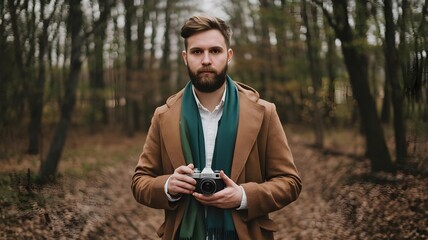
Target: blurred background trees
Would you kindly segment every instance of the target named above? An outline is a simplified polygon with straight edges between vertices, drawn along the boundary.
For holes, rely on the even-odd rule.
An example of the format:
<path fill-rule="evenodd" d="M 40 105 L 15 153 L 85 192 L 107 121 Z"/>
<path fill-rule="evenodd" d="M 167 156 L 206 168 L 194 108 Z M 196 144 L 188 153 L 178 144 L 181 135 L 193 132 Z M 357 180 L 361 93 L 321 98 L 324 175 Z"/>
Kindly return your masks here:
<path fill-rule="evenodd" d="M 124 0 L 6 0 L 0 2 L 0 117 L 1 159 L 12 152 L 7 143 L 9 138 L 27 138 L 27 153 L 40 155 L 42 160 L 40 171 L 42 177 L 54 176 L 68 132 L 71 127 L 83 127 L 94 133 L 106 127 L 120 126 L 125 134 L 131 137 L 137 131 L 147 131 L 155 107 L 163 103 L 169 95 L 181 89 L 188 80 L 187 72 L 182 62 L 181 55 L 184 45 L 179 33 L 182 25 L 191 15 L 205 12 L 225 18 L 233 28 L 232 47 L 236 53 L 229 69 L 232 79 L 252 85 L 265 99 L 275 102 L 283 123 L 298 123 L 310 125 L 314 131 L 314 147 L 323 148 L 324 130 L 340 127 L 358 128 L 365 137 L 366 155 L 371 161 L 372 170 L 394 172 L 396 164 L 405 164 L 411 139 L 416 139 L 420 132 L 427 131 L 428 111 L 428 27 L 427 0 L 367 0 L 361 1 L 279 0 L 225 0 L 216 2 L 189 0 L 130 1 Z M 388 151 L 385 131 L 394 131 L 394 151 Z"/>

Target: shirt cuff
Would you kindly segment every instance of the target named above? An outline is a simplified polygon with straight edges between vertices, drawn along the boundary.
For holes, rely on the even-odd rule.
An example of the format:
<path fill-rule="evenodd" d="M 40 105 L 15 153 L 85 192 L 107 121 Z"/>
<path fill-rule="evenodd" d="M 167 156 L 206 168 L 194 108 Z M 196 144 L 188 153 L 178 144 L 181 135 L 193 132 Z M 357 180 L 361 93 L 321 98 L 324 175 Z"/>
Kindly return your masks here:
<path fill-rule="evenodd" d="M 164 190 L 167 197 L 170 202 L 175 202 L 181 199 L 181 196 L 179 196 L 176 198 L 172 197 L 168 192 L 168 185 L 170 178 L 171 177 L 169 177 L 166 182 L 164 186 Z"/>
<path fill-rule="evenodd" d="M 240 187 L 242 190 L 242 197 L 240 206 L 235 210 L 243 210 L 248 208 L 247 203 L 247 197 L 244 189 L 241 185 Z"/>

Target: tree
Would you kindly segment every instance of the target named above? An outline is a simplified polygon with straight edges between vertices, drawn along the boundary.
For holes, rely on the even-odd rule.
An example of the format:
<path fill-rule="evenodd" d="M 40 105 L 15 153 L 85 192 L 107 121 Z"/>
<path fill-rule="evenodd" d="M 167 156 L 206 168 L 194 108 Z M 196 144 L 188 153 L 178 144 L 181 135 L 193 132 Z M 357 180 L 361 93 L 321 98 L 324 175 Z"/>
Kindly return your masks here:
<path fill-rule="evenodd" d="M 318 15 L 316 6 L 311 7 L 311 16 L 312 22 L 309 21 L 308 16 L 308 12 L 306 4 L 306 0 L 302 0 L 302 15 L 306 29 L 306 33 L 307 53 L 309 62 L 310 70 L 310 74 L 312 81 L 313 91 L 311 96 L 312 102 L 311 110 L 312 114 L 312 125 L 314 130 L 315 140 L 315 147 L 322 148 L 324 143 L 323 130 L 323 121 L 321 112 L 320 107 L 321 103 L 320 98 L 320 91 L 322 83 L 321 80 L 321 63 L 319 54 L 320 50 L 320 40 L 319 42 L 320 34 L 317 19 Z"/>
<path fill-rule="evenodd" d="M 33 99 L 31 95 L 35 86 L 32 76 L 32 66 L 34 66 L 34 56 L 36 45 L 36 18 L 35 1 L 33 0 L 30 5 L 29 1 L 19 2 L 21 1 L 8 0 L 7 5 L 10 16 L 10 24 L 12 29 L 13 39 L 13 45 L 15 62 L 18 70 L 17 87 L 15 90 L 20 95 L 19 98 L 26 99 L 29 104 L 32 111 L 30 124 L 29 127 L 29 144 L 28 153 L 33 154 L 38 152 L 38 143 L 32 141 L 35 133 L 37 137 L 34 139 L 38 140 L 38 132 L 40 132 L 35 123 L 34 104 L 32 104 Z M 21 104 L 24 102 L 18 101 L 17 104 Z M 18 108 L 23 107 L 18 105 Z M 33 126 L 37 129 L 32 129 Z"/>
<path fill-rule="evenodd" d="M 326 59 L 326 70 L 328 78 L 328 92 L 326 101 L 325 106 L 325 110 L 326 108 L 325 114 L 330 121 L 334 123 L 335 119 L 333 113 L 334 109 L 336 105 L 335 100 L 335 84 L 337 73 L 337 55 L 336 51 L 335 38 L 333 30 L 329 27 L 325 17 L 323 19 L 324 31 L 326 35 L 327 46 Z"/>
<path fill-rule="evenodd" d="M 149 68 L 145 57 L 145 44 L 146 36 L 145 38 L 146 29 L 146 25 L 148 24 L 151 11 L 155 2 L 149 0 L 145 0 L 142 6 L 142 16 L 138 16 L 138 28 L 137 51 L 137 67 L 142 74 L 140 75 L 146 76 L 145 72 Z M 142 130 L 147 131 L 149 127 L 150 123 L 150 115 L 152 111 L 151 105 L 153 101 L 149 101 L 149 99 L 152 99 L 151 93 L 152 91 L 151 87 L 152 85 L 147 82 L 151 80 L 149 77 L 141 80 L 145 83 L 142 89 L 142 97 L 143 101 L 141 103 L 142 111 Z"/>
<path fill-rule="evenodd" d="M 365 133 L 366 149 L 366 155 L 370 160 L 371 164 L 371 168 L 373 172 L 383 171 L 388 172 L 394 172 L 395 170 L 391 160 L 385 140 L 382 127 L 378 116 L 373 96 L 371 94 L 368 79 L 368 63 L 366 54 L 364 48 L 364 44 L 366 44 L 367 18 L 368 14 L 367 7 L 367 1 L 356 1 L 356 8 L 355 29 L 352 28 L 349 22 L 348 1 L 341 0 L 332 2 L 333 13 L 331 14 L 323 5 L 323 1 L 313 0 L 317 5 L 321 7 L 330 24 L 333 28 L 337 36 L 341 41 L 341 46 L 346 66 L 351 82 L 353 96 L 357 102 L 363 128 Z"/>
<path fill-rule="evenodd" d="M 426 49 L 428 49 L 428 31 L 426 26 L 428 13 L 428 1 L 425 0 L 423 6 L 421 1 L 414 1 L 402 0 L 401 5 L 401 15 L 399 15 L 398 23 L 400 36 L 399 52 L 400 58 L 399 57 L 404 83 L 404 91 L 410 110 L 417 114 L 419 106 L 419 112 L 422 112 L 422 117 L 424 121 L 428 121 L 428 98 L 424 97 L 426 102 L 423 102 L 423 96 L 426 95 L 426 84 L 424 85 L 428 80 L 426 75 L 428 58 L 426 55 Z M 418 15 L 414 11 L 420 7 L 421 11 Z"/>
<path fill-rule="evenodd" d="M 171 93 L 171 87 L 170 80 L 171 76 L 170 72 L 171 60 L 170 62 L 171 46 L 171 35 L 170 37 L 171 29 L 171 17 L 173 9 L 173 5 L 174 1 L 172 0 L 166 0 L 166 4 L 164 13 L 165 15 L 165 21 L 164 38 L 162 56 L 160 61 L 161 79 L 160 78 L 161 86 L 161 94 L 162 100 L 166 100 L 166 99 Z"/>
<path fill-rule="evenodd" d="M 9 11 L 11 11 L 9 3 L 0 0 L 0 56 L 2 56 L 0 60 L 0 130 L 6 131 L 8 127 L 13 123 L 20 123 L 19 119 L 22 119 L 21 112 L 24 96 L 22 85 L 22 81 L 18 81 L 17 66 L 16 60 L 18 59 L 15 51 L 13 42 L 7 41 L 8 37 L 13 36 L 13 32 L 11 29 L 11 19 L 5 16 L 10 16 Z"/>
<path fill-rule="evenodd" d="M 39 170 L 39 181 L 44 182 L 54 179 L 67 136 L 68 129 L 70 125 L 76 101 L 76 93 L 82 62 L 81 58 L 83 41 L 82 31 L 83 19 L 83 14 L 81 8 L 81 0 L 68 0 L 69 8 L 69 13 L 67 23 L 68 30 L 70 31 L 71 42 L 70 63 L 70 68 L 65 85 L 65 93 L 63 101 L 61 105 L 61 113 L 59 122 L 56 127 L 53 138 L 52 138 L 48 154 L 42 163 Z"/>
<path fill-rule="evenodd" d="M 133 63 L 132 56 L 133 58 L 134 45 L 132 39 L 132 26 L 134 21 L 135 15 L 135 7 L 133 1 L 124 0 L 125 8 L 125 62 L 126 69 L 125 84 L 125 97 L 126 101 L 125 110 L 126 112 L 125 117 L 125 121 L 126 133 L 128 137 L 133 137 L 137 123 L 135 117 L 135 113 L 134 109 L 137 103 L 133 98 L 133 93 L 134 91 L 131 86 L 132 82 Z"/>
<path fill-rule="evenodd" d="M 270 1 L 266 0 L 259 0 L 260 4 L 260 31 L 261 35 L 260 44 L 261 47 L 259 48 L 261 61 L 261 67 L 259 70 L 260 80 L 264 83 L 262 88 L 262 93 L 267 100 L 272 100 L 273 96 L 273 81 L 272 47 L 270 41 L 270 29 L 271 5 Z"/>
<path fill-rule="evenodd" d="M 91 107 L 89 115 L 89 124 L 92 131 L 96 130 L 96 123 L 101 121 L 104 125 L 108 123 L 107 111 L 105 101 L 106 101 L 104 71 L 104 44 L 105 42 L 107 25 L 111 9 L 116 2 L 113 0 L 109 0 L 107 1 L 100 1 L 98 2 L 100 14 L 99 18 L 93 22 L 93 40 L 94 46 L 93 53 L 90 57 L 89 67 L 91 96 Z"/>
<path fill-rule="evenodd" d="M 385 70 L 384 72 L 385 74 L 383 86 L 383 94 L 381 110 L 380 117 L 382 123 L 387 124 L 390 122 L 391 114 L 391 93 L 389 81 L 389 72 Z M 383 50 L 382 53 L 384 61 L 384 70 L 386 65 L 384 57 L 385 48 L 386 44 L 385 45 L 385 40 L 382 36 L 382 29 L 384 25 L 379 21 L 378 12 L 377 6 L 373 6 L 371 9 L 372 15 L 374 19 L 376 28 L 376 38 L 380 40 L 377 41 L 378 45 L 379 45 L 383 46 Z M 382 56 L 378 55 L 377 50 L 374 54 L 375 58 L 378 59 L 382 58 Z M 372 64 L 373 66 L 373 71 L 374 73 L 375 69 L 376 64 Z M 375 76 L 375 74 L 371 75 Z"/>
<path fill-rule="evenodd" d="M 407 149 L 405 129 L 404 119 L 403 112 L 403 101 L 402 90 L 400 86 L 398 76 L 399 76 L 398 71 L 399 62 L 398 57 L 398 52 L 396 48 L 395 36 L 396 34 L 396 29 L 393 17 L 392 2 L 391 0 L 384 0 L 385 31 L 385 44 L 384 51 L 386 67 L 387 76 L 389 77 L 389 83 L 392 90 L 391 95 L 392 99 L 394 122 L 395 144 L 397 160 L 398 163 L 403 163 L 406 157 L 407 153 Z"/>
<path fill-rule="evenodd" d="M 46 69 L 45 58 L 47 53 L 48 43 L 48 29 L 51 23 L 52 18 L 56 13 L 55 9 L 56 9 L 58 1 L 57 0 L 53 1 L 53 10 L 50 15 L 46 16 L 46 10 L 49 4 L 49 3 L 44 0 L 40 0 L 40 18 L 42 22 L 42 28 L 39 34 L 38 39 L 38 71 L 37 78 L 35 82 L 32 86 L 29 92 L 30 97 L 29 106 L 30 112 L 29 135 L 29 139 L 28 154 L 38 154 L 40 145 L 41 137 L 42 122 L 44 93 L 46 74 Z"/>

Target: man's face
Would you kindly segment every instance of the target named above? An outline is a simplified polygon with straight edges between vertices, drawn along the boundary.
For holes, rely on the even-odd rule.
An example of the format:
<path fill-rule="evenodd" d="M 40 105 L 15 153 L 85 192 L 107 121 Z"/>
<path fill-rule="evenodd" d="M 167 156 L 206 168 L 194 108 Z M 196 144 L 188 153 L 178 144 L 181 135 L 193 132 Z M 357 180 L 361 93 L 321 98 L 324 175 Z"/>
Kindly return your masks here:
<path fill-rule="evenodd" d="M 232 49 L 227 49 L 225 39 L 219 30 L 210 30 L 198 33 L 187 38 L 187 49 L 182 52 L 182 56 L 188 70 L 189 76 L 191 79 L 192 83 L 196 89 L 202 92 L 213 92 L 222 87 L 226 79 L 227 70 L 228 64 L 233 55 Z"/>

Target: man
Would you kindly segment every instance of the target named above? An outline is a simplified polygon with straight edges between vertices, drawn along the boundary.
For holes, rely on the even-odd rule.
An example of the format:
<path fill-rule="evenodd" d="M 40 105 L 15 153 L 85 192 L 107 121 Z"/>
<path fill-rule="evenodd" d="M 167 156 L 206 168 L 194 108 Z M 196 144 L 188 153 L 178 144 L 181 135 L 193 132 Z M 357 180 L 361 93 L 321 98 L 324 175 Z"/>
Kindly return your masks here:
<path fill-rule="evenodd" d="M 166 103 L 155 111 L 143 150 L 133 176 L 132 189 L 135 199 L 139 202 L 150 207 L 165 210 L 165 221 L 156 233 L 163 239 L 271 239 L 278 226 L 268 217 L 269 213 L 280 209 L 297 199 L 301 189 L 301 183 L 280 121 L 274 105 L 259 98 L 259 94 L 253 89 L 243 84 L 232 81 L 227 74 L 227 67 L 233 56 L 233 52 L 230 48 L 231 31 L 224 21 L 218 18 L 209 16 L 193 16 L 185 23 L 181 30 L 181 35 L 185 40 L 185 49 L 182 56 L 191 80 L 184 89 L 169 98 Z M 201 169 L 222 170 L 219 174 L 225 188 L 212 194 L 203 194 L 196 191 L 195 168 Z"/>

